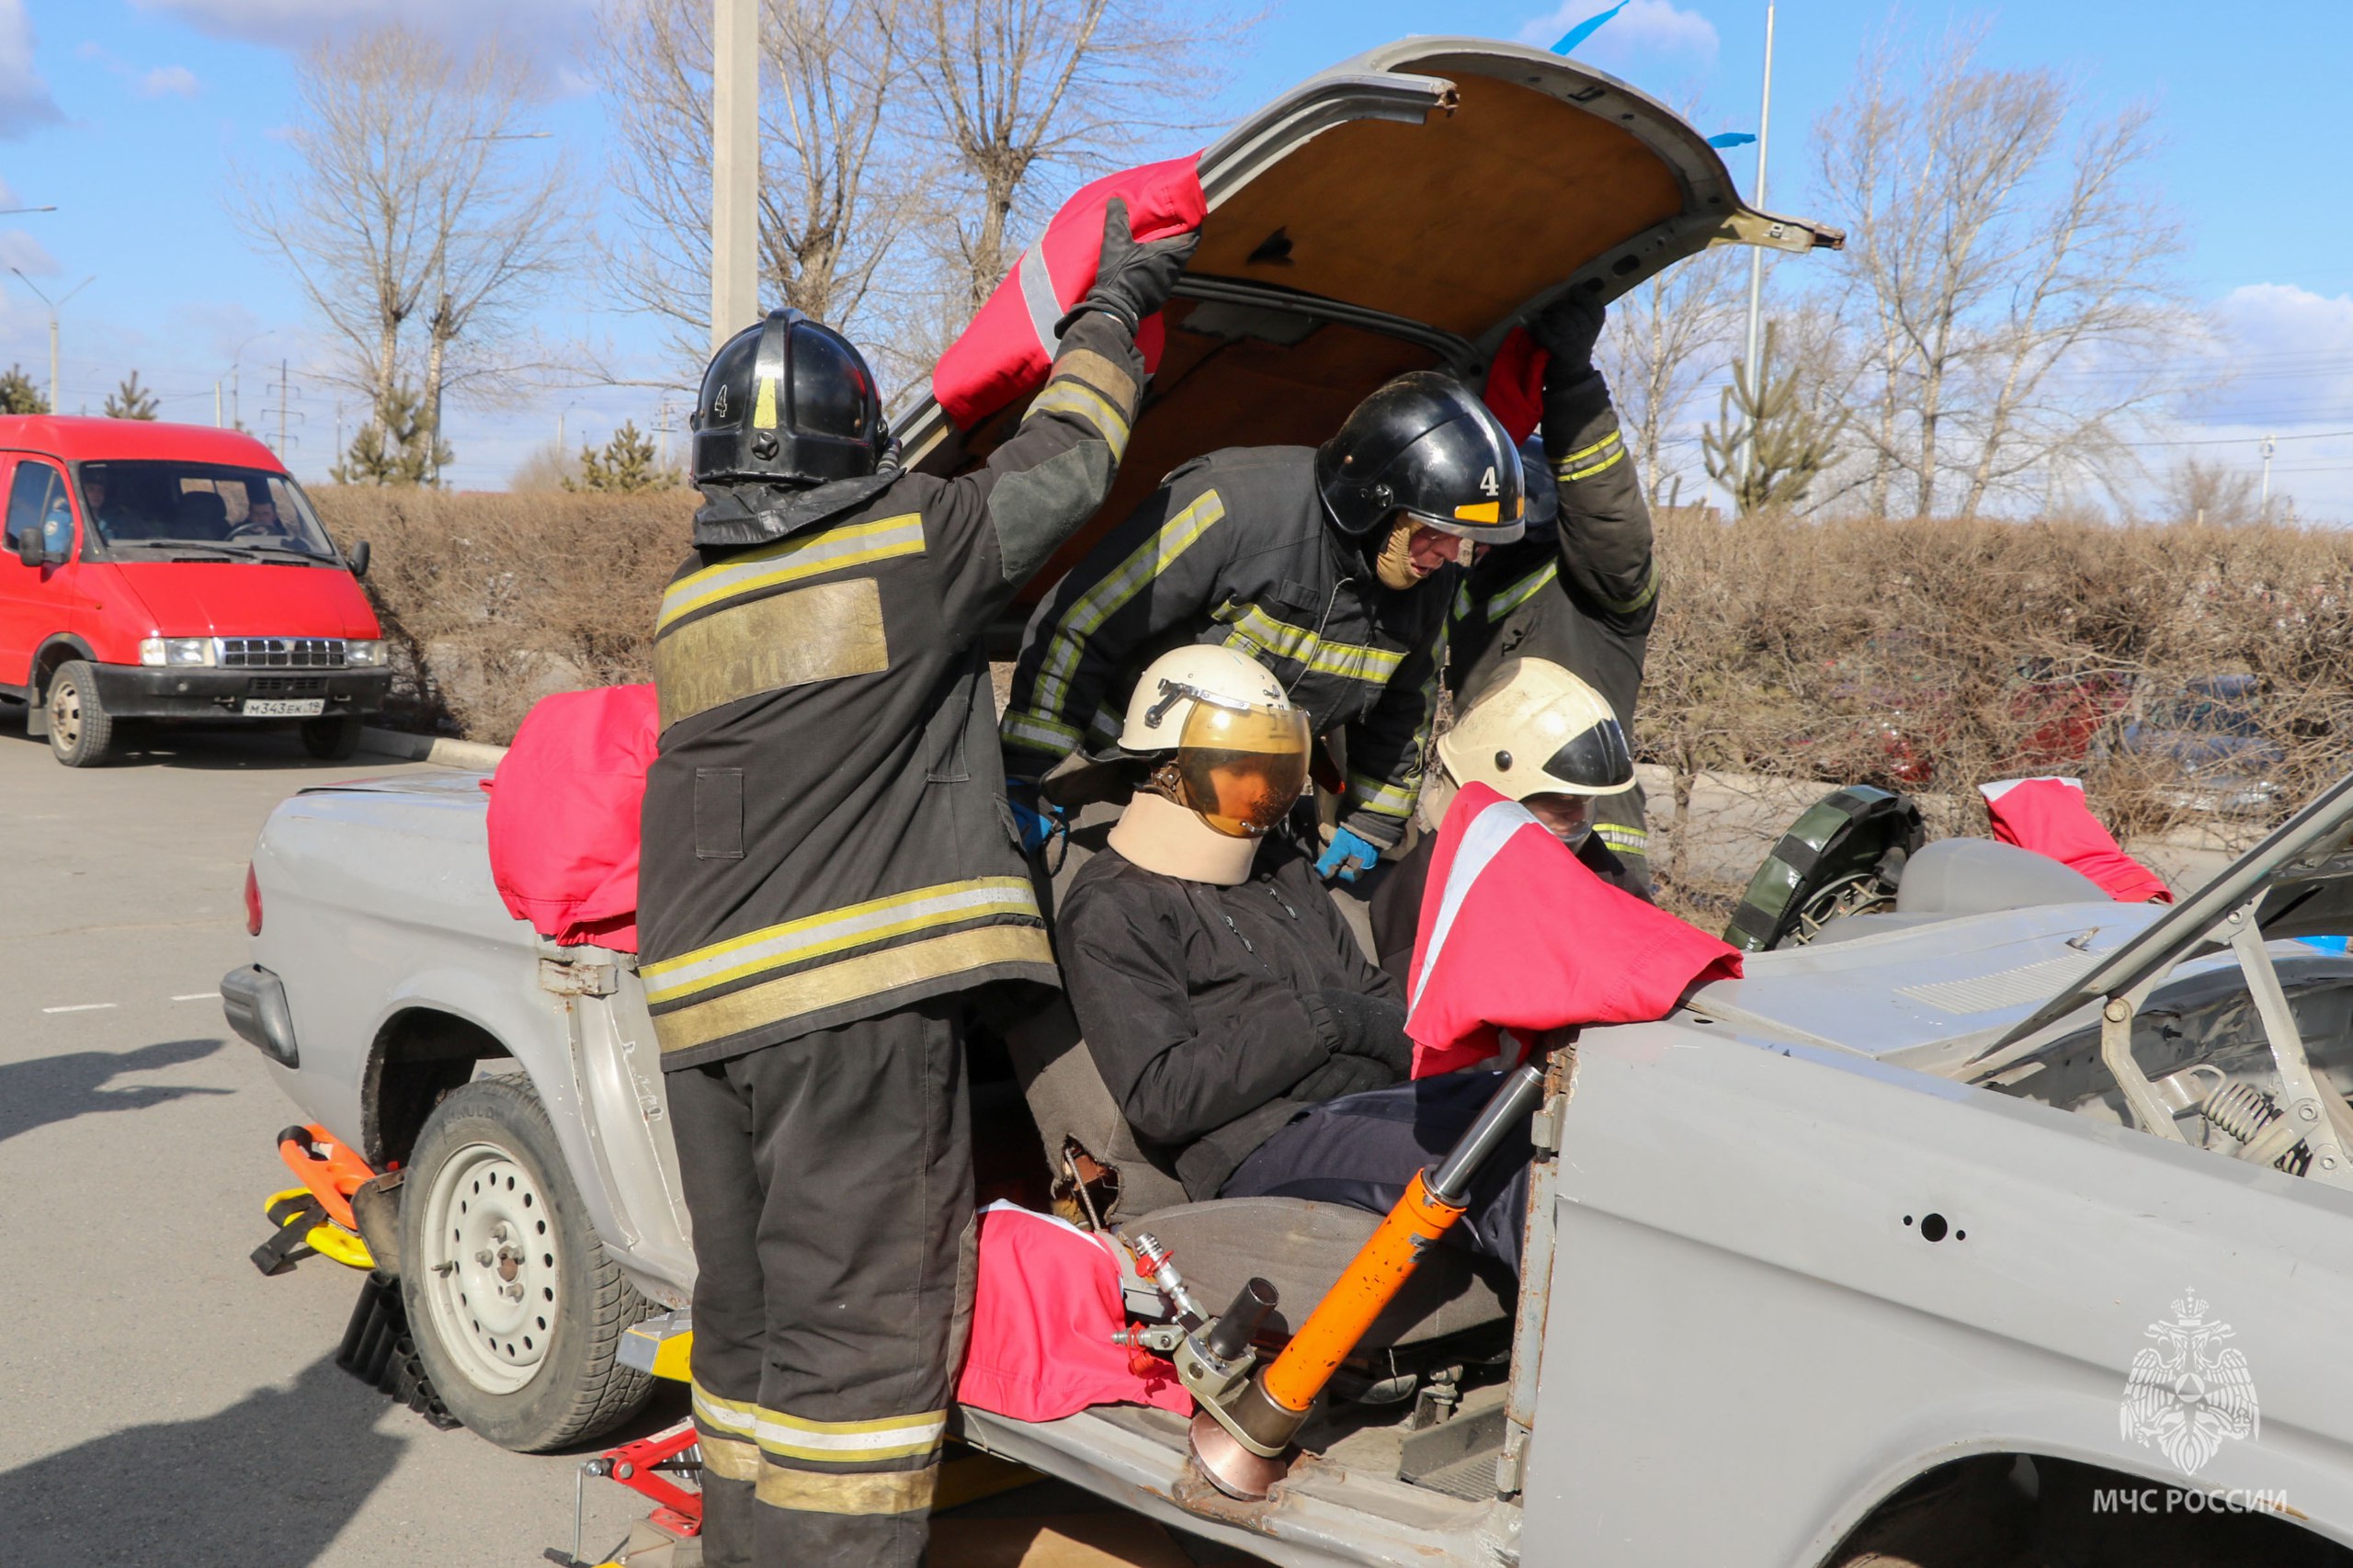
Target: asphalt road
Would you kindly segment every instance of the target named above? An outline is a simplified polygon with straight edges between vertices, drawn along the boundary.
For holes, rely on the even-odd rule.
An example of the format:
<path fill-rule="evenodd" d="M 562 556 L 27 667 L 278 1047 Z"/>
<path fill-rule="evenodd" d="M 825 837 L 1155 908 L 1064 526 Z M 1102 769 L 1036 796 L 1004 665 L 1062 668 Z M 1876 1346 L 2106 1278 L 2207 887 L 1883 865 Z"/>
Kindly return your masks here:
<path fill-rule="evenodd" d="M 306 783 L 427 767 L 383 761 L 312 763 L 290 734 L 211 733 L 97 770 L 64 769 L 13 720 L 0 722 L 0 1277 L 14 1305 L 0 1330 L 0 1560 L 52 1568 L 120 1564 L 277 1568 L 543 1564 L 545 1548 L 570 1549 L 577 1454 L 523 1458 L 457 1430 L 441 1434 L 335 1369 L 332 1359 L 358 1290 L 358 1275 L 322 1257 L 265 1279 L 246 1256 L 267 1233 L 264 1198 L 290 1184 L 270 1142 L 294 1108 L 266 1079 L 257 1051 L 226 1029 L 216 994 L 221 974 L 247 959 L 240 889 L 252 840 L 271 806 Z M 588 1483 L 590 1550 L 611 1545 L 643 1508 L 611 1483 Z M 647 1431 L 683 1413 L 658 1404 Z"/>

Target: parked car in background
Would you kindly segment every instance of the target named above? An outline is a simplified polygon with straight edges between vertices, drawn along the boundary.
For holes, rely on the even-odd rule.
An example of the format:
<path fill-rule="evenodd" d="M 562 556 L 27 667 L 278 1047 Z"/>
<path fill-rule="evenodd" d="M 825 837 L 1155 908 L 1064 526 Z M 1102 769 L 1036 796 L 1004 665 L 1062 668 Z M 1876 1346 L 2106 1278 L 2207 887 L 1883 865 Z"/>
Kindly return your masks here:
<path fill-rule="evenodd" d="M 2256 814 L 2268 812 L 2281 803 L 2276 773 L 2285 759 L 2284 750 L 2263 732 L 2256 677 L 2247 674 L 2225 674 L 2192 679 L 2177 688 L 2149 695 L 2117 724 L 2104 746 L 2113 755 L 2169 765 L 2179 780 L 2163 792 L 2167 804 L 2197 812 Z"/>
<path fill-rule="evenodd" d="M 103 762 L 118 748 L 118 721 L 204 720 L 296 724 L 311 755 L 339 760 L 357 750 L 363 717 L 381 709 L 391 680 L 381 628 L 358 581 L 368 564 L 364 542 L 345 552 L 326 534 L 300 487 L 265 444 L 240 431 L 157 422 L 38 415 L 0 418 L 0 708 L 21 706 L 32 735 L 46 735 L 59 762 L 76 767 Z"/>

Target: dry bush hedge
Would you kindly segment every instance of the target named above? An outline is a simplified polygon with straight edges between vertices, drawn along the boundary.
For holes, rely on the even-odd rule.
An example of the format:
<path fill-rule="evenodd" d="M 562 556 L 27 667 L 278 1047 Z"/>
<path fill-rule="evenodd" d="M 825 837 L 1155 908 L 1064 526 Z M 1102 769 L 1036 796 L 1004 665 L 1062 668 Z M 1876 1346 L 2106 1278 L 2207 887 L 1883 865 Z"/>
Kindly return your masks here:
<path fill-rule="evenodd" d="M 551 691 L 651 679 L 651 638 L 661 589 L 686 554 L 696 495 L 685 491 L 609 495 L 560 493 L 449 494 L 423 489 L 352 486 L 312 492 L 323 518 L 340 541 L 369 540 L 373 556 L 366 585 L 382 620 L 400 675 L 392 717 L 408 727 L 506 743 L 532 702 Z"/>
<path fill-rule="evenodd" d="M 1643 752 L 1676 775 L 1676 800 L 1654 805 L 1654 820 L 1688 801 L 1690 781 L 1703 769 L 1881 783 L 1923 795 L 1937 834 L 1985 830 L 1978 782 L 2051 770 L 2084 777 L 2095 808 L 2121 836 L 2157 833 L 2211 814 L 2185 757 L 2117 747 L 2121 724 L 2164 711 L 2195 684 L 2231 676 L 2253 677 L 2247 710 L 2261 769 L 2278 781 L 2282 810 L 2353 767 L 2353 540 L 2327 529 L 2109 526 L 2103 523 L 1859 519 L 1819 523 L 1770 516 L 1727 522 L 1687 511 L 1659 519 L 1665 585 L 1639 727 Z"/>
<path fill-rule="evenodd" d="M 2134 756 L 2111 746 L 2119 725 L 2214 676 L 2253 676 L 2252 721 L 2284 806 L 2353 767 L 2353 540 L 2331 530 L 1862 519 L 1818 523 L 1770 516 L 1728 522 L 1687 510 L 1658 518 L 1665 585 L 1639 729 L 1643 755 L 1674 775 L 1673 798 L 1653 801 L 1653 821 L 1670 827 L 1701 772 L 1885 783 L 1922 797 L 1938 834 L 1984 829 L 1974 784 L 2029 771 L 2084 775 L 2097 809 L 2122 836 L 2155 833 L 2204 816 L 2176 757 Z M 470 494 L 351 487 L 318 492 L 320 509 L 340 540 L 369 540 L 375 558 L 369 583 L 405 676 L 399 715 L 414 726 L 506 741 L 532 700 L 551 689 L 649 678 L 651 630 L 660 590 L 686 551 L 694 495 Z M 1660 870 L 1671 887 L 1682 878 L 1673 832 Z"/>

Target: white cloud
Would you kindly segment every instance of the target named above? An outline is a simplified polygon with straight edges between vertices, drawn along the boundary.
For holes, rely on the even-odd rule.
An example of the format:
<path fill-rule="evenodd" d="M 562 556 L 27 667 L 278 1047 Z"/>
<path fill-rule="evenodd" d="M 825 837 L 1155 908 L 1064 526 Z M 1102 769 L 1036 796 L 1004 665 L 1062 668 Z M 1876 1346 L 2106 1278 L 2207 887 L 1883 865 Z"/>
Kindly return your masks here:
<path fill-rule="evenodd" d="M 595 13 L 597 0 L 502 0 L 488 6 L 481 0 L 341 0 L 327 6 L 317 0 L 131 0 L 139 10 L 172 17 L 214 36 L 292 50 L 397 22 L 461 48 L 494 39 L 527 55 L 547 60 L 567 53 Z"/>
<path fill-rule="evenodd" d="M 38 239 L 24 231 L 0 231 L 0 270 L 14 268 L 33 276 L 48 277 L 59 273 L 58 264 Z"/>
<path fill-rule="evenodd" d="M 1680 9 L 1668 0 L 1628 0 L 1628 4 L 1573 52 L 1574 59 L 1615 70 L 1638 61 L 1647 62 L 1670 56 L 1685 66 L 1704 69 L 1713 64 L 1721 42 L 1713 23 L 1696 12 Z M 1521 41 L 1549 49 L 1576 25 L 1608 8 L 1608 0 L 1566 0 L 1552 10 L 1529 21 L 1517 35 Z"/>
<path fill-rule="evenodd" d="M 150 70 L 142 76 L 139 86 L 141 96 L 153 98 L 168 95 L 192 98 L 197 95 L 199 85 L 195 74 L 185 66 L 170 65 Z"/>
<path fill-rule="evenodd" d="M 34 37 L 23 0 L 0 0 L 0 137 L 22 136 L 43 125 L 61 121 L 64 118 L 34 62 Z"/>

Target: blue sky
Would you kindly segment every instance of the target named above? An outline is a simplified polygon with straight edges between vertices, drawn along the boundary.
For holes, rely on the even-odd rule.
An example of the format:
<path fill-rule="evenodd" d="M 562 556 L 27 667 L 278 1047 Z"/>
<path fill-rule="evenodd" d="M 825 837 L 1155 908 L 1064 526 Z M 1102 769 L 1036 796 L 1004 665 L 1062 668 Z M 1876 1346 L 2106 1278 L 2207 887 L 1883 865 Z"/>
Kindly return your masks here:
<path fill-rule="evenodd" d="M 18 266 L 53 297 L 94 278 L 63 312 L 62 404 L 93 411 L 129 368 L 164 394 L 166 417 L 210 420 L 216 382 L 235 382 L 244 419 L 275 440 L 278 361 L 292 364 L 289 461 L 306 478 L 324 471 L 335 447 L 337 393 L 304 367 L 317 357 L 318 331 L 278 265 L 244 245 L 226 199 L 233 166 L 265 179 L 284 166 L 300 45 L 318 33 L 400 17 L 462 45 L 494 24 L 529 44 L 552 90 L 540 120 L 581 167 L 595 170 L 605 155 L 601 106 L 582 88 L 571 54 L 593 0 L 0 0 L 0 206 L 58 204 L 57 213 L 0 218 L 0 267 Z M 2177 0 L 2125 6 L 2086 0 L 2045 0 L 2006 8 L 1909 6 L 1914 28 L 1982 20 L 1989 62 L 2061 70 L 2103 104 L 2154 100 L 2165 142 L 2154 183 L 2186 224 L 2182 281 L 2222 322 L 2234 378 L 2225 391 L 2177 409 L 2166 437 L 2211 444 L 2151 451 L 2159 465 L 2177 451 L 2252 466 L 2255 437 L 2270 428 L 2284 436 L 2274 476 L 2311 514 L 2353 520 L 2353 438 L 2301 438 L 2353 427 L 2353 223 L 2336 193 L 2347 184 L 2338 131 L 2343 71 L 2353 56 L 2353 7 L 2339 0 L 2286 0 L 2234 13 Z M 1221 100 L 1229 114 L 1358 51 L 1410 32 L 1450 31 L 1549 41 L 1601 0 L 1275 0 Z M 1755 130 L 1763 0 L 1634 0 L 1578 54 L 1696 112 L 1703 131 Z M 1890 17 L 1883 0 L 1784 0 L 1779 14 L 1771 207 L 1805 211 L 1805 131 L 1847 86 L 1860 43 Z M 653 424 L 657 393 L 608 388 L 545 392 L 498 409 L 450 411 L 458 483 L 492 488 L 564 416 L 570 434 L 599 437 L 625 416 Z M 551 290 L 538 306 L 551 335 L 590 335 L 640 374 L 660 372 L 654 325 L 615 311 L 588 276 Z M 0 357 L 47 378 L 47 312 L 16 278 L 0 271 Z M 1745 184 L 1753 176 L 1751 150 L 1727 155 Z"/>

